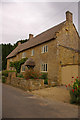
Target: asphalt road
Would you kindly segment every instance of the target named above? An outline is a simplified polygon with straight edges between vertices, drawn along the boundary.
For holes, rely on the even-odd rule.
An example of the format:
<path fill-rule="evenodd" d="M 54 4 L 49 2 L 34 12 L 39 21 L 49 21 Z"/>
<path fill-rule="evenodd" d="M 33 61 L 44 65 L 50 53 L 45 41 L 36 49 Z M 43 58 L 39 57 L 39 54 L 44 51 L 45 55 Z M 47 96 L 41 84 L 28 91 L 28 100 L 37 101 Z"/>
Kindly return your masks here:
<path fill-rule="evenodd" d="M 72 105 L 65 103 L 53 101 L 51 101 L 41 98 L 38 97 L 30 94 L 30 93 L 24 91 L 18 88 L 15 88 L 11 86 L 7 85 L 4 84 L 2 88 L 2 94 L 3 92 L 2 99 L 2 114 L 3 118 L 78 118 L 78 107 L 74 105 Z"/>

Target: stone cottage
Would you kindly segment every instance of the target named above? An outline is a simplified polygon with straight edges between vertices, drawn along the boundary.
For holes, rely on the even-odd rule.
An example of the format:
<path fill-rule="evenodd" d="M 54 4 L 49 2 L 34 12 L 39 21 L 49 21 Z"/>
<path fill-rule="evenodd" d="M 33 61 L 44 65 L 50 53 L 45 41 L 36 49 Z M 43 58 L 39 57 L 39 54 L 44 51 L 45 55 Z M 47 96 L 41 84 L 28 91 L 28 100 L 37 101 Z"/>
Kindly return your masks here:
<path fill-rule="evenodd" d="M 80 40 L 79 35 L 77 31 L 73 22 L 73 15 L 71 12 L 67 11 L 66 14 L 66 20 L 63 22 L 53 27 L 34 37 L 32 34 L 29 34 L 29 40 L 26 42 L 22 44 L 19 42 L 17 47 L 7 56 L 7 70 L 10 70 L 10 62 L 13 61 L 17 61 L 23 58 L 28 57 L 26 58 L 31 58 L 34 60 L 35 64 L 35 69 L 40 72 L 43 72 L 48 73 L 48 78 L 51 84 L 53 84 L 53 82 L 55 82 L 60 85 L 63 84 L 68 84 L 72 80 L 72 76 L 76 77 L 78 76 L 78 72 L 80 63 L 79 56 L 80 51 L 79 48 Z M 22 73 L 25 72 L 25 65 L 22 65 L 21 70 Z"/>

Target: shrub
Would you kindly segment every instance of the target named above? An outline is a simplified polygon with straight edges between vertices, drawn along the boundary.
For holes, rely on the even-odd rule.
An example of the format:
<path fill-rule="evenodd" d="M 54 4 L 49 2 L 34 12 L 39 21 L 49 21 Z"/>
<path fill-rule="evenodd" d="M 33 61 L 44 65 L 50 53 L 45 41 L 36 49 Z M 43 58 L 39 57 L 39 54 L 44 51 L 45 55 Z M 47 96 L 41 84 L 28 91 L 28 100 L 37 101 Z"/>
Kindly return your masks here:
<path fill-rule="evenodd" d="M 19 61 L 11 62 L 10 63 L 10 67 L 14 67 L 16 69 L 17 73 L 20 73 L 21 65 L 24 64 L 27 59 L 28 58 L 24 58 Z"/>
<path fill-rule="evenodd" d="M 8 72 L 9 71 L 6 70 L 2 71 L 2 76 L 8 77 Z"/>
<path fill-rule="evenodd" d="M 30 70 L 26 70 L 24 76 L 25 79 L 39 79 L 40 77 L 40 73 L 32 69 L 28 69 Z"/>
<path fill-rule="evenodd" d="M 2 76 L 2 83 L 5 83 L 6 81 L 6 80 L 5 76 Z"/>
<path fill-rule="evenodd" d="M 70 81 L 74 84 L 72 85 L 68 84 L 70 85 L 68 85 L 70 89 L 70 94 L 71 98 L 70 102 L 73 103 L 80 104 L 80 79 L 79 81 L 78 76 L 74 81 Z M 72 78 L 74 78 L 73 76 Z"/>
<path fill-rule="evenodd" d="M 18 76 L 17 74 L 17 77 L 24 78 L 23 74 L 19 74 Z"/>
<path fill-rule="evenodd" d="M 48 74 L 46 73 L 41 73 L 41 74 L 40 78 L 43 79 L 44 79 L 44 84 L 48 84 Z"/>
<path fill-rule="evenodd" d="M 44 84 L 48 84 L 48 79 L 44 79 Z"/>
<path fill-rule="evenodd" d="M 47 75 L 48 77 L 48 74 L 46 73 L 41 73 L 41 77 L 39 78 L 44 79 L 48 79 Z"/>

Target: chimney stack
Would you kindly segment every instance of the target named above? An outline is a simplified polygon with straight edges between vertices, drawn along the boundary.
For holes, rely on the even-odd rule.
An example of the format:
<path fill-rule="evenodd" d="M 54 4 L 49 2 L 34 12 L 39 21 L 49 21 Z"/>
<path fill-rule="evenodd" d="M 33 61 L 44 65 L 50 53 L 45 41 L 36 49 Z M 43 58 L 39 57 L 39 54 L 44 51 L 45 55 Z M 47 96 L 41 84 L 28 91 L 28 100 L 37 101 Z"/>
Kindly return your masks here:
<path fill-rule="evenodd" d="M 29 34 L 29 40 L 33 38 L 33 34 Z"/>
<path fill-rule="evenodd" d="M 73 22 L 73 14 L 71 12 L 67 11 L 66 14 L 66 21 L 71 22 Z"/>
<path fill-rule="evenodd" d="M 21 42 L 18 42 L 18 45 L 21 45 Z"/>

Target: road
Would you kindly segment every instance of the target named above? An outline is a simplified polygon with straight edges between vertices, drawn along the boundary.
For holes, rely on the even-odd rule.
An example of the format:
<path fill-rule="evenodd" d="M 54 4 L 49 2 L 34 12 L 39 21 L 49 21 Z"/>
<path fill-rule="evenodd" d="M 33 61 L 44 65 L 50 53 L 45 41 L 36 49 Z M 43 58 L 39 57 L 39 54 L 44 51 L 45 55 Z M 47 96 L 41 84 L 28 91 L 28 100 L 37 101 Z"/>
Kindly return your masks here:
<path fill-rule="evenodd" d="M 7 85 L 4 84 L 2 87 L 2 94 L 3 92 L 2 99 L 3 103 L 2 104 L 2 114 L 3 118 L 77 118 L 78 116 L 78 107 L 75 105 L 73 105 L 65 103 L 55 101 L 51 101 L 35 96 L 28 92 L 26 92 L 18 88 L 15 88 L 11 86 Z"/>

